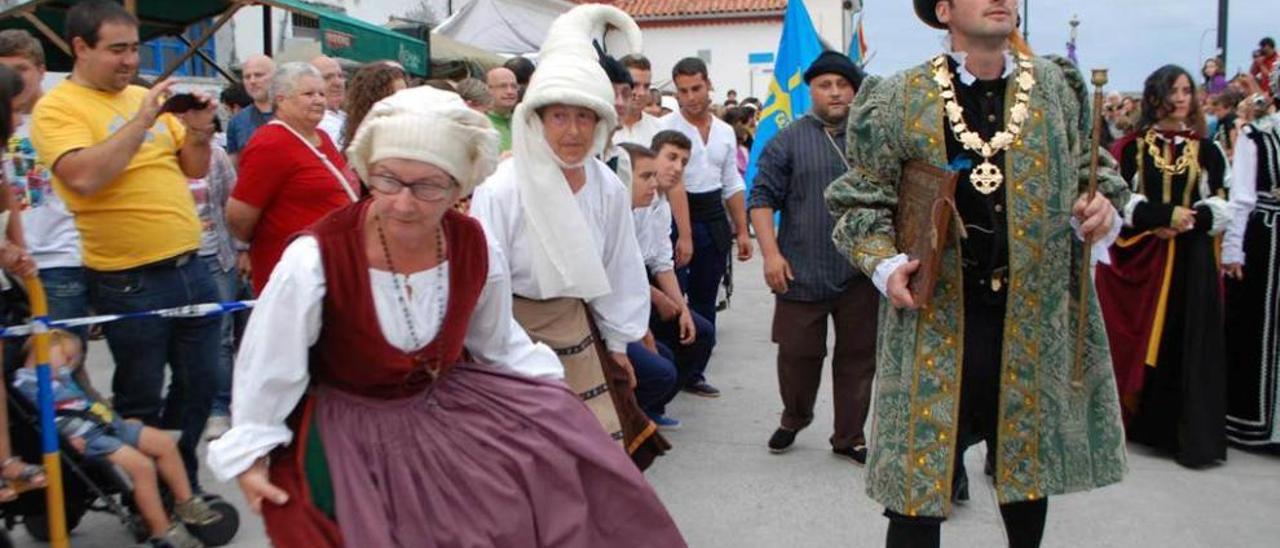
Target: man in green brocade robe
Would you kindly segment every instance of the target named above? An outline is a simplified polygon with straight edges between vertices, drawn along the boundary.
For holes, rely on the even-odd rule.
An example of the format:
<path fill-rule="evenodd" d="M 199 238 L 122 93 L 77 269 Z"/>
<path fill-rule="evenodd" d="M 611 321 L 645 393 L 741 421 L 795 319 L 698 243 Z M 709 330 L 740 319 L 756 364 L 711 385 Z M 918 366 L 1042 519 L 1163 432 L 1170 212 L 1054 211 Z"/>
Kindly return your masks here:
<path fill-rule="evenodd" d="M 1104 261 L 1131 197 L 1104 152 L 1097 197 L 1090 202 L 1084 195 L 1089 180 L 1091 119 L 1087 93 L 1079 72 L 1066 62 L 1034 57 L 1017 34 L 1017 0 L 915 0 L 916 13 L 929 25 L 949 32 L 947 51 L 928 62 L 863 88 L 849 117 L 848 148 L 851 170 L 826 190 L 827 203 L 837 221 L 832 239 L 854 264 L 872 278 L 883 295 L 879 325 L 875 404 L 866 481 L 869 495 L 887 508 L 889 546 L 937 546 L 941 522 L 951 511 L 954 486 L 964 484 L 962 449 L 983 439 L 994 454 L 994 484 L 1011 547 L 1039 546 L 1050 496 L 1118 483 L 1126 469 L 1123 430 L 1106 336 L 1096 298 L 1089 292 L 1083 355 L 1077 364 L 1075 348 L 1077 298 L 1085 242 L 1094 242 L 1094 257 Z M 929 308 L 919 309 L 912 300 L 906 283 L 919 265 L 895 249 L 894 216 L 902 164 L 916 159 L 961 172 L 955 201 L 964 230 L 952 229 Z"/>

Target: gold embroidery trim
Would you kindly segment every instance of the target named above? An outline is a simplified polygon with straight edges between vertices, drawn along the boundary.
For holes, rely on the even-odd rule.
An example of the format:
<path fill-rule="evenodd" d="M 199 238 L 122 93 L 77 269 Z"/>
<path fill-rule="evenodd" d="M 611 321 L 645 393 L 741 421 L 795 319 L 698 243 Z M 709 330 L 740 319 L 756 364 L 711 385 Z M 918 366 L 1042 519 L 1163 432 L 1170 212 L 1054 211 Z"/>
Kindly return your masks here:
<path fill-rule="evenodd" d="M 998 500 L 1003 503 L 1012 500 L 998 494 L 1013 490 L 1033 500 L 1040 495 L 1039 429 L 1034 422 L 1039 420 L 1040 355 L 1038 330 L 1042 327 L 1040 320 L 1042 305 L 1025 287 L 1029 272 L 1042 262 L 1044 241 L 1032 242 L 1025 228 L 1010 232 L 1009 304 L 1005 321 L 998 416 L 997 483 Z M 1029 227 L 1036 208 L 1028 183 L 1048 177 L 1047 150 L 1034 150 L 1028 145 L 1006 154 L 1006 169 L 1014 183 L 1008 187 L 1006 217 L 1009 226 Z M 1033 135 L 1044 130 L 1043 116 L 1035 116 L 1033 122 L 1029 123 L 1024 135 Z M 1015 480 L 1014 474 L 1019 462 L 1025 463 L 1025 482 Z M 1020 251 L 1026 254 L 1025 267 L 1018 270 L 1014 257 Z M 1041 181 L 1040 189 L 1047 194 L 1053 188 L 1047 181 Z M 1011 446 L 1019 449 L 1009 454 L 1004 449 Z M 1040 148 L 1049 146 L 1046 140 Z M 1042 230 L 1038 237 L 1043 240 Z"/>
<path fill-rule="evenodd" d="M 893 242 L 888 236 L 876 234 L 865 238 L 857 243 L 853 250 L 854 254 L 876 259 L 882 259 L 891 257 L 897 255 L 898 251 Z"/>

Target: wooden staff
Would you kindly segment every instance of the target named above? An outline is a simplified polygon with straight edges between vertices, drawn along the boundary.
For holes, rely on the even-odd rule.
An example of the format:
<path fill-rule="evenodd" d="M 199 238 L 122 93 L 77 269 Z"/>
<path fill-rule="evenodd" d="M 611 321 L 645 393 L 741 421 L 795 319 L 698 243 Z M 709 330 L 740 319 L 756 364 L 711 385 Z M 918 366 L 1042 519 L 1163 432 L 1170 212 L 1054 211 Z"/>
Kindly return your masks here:
<path fill-rule="evenodd" d="M 1078 389 L 1083 389 L 1084 349 L 1088 315 L 1088 305 L 1090 297 L 1092 261 L 1092 242 L 1086 241 L 1083 247 L 1082 261 L 1080 266 L 1079 291 L 1077 306 L 1077 327 L 1075 344 L 1074 367 L 1071 382 L 1072 386 Z M 1108 81 L 1108 69 L 1093 69 L 1091 81 L 1094 87 L 1092 118 L 1091 162 L 1086 204 L 1091 202 L 1096 197 L 1103 123 L 1102 111 L 1103 103 L 1103 88 Z"/>

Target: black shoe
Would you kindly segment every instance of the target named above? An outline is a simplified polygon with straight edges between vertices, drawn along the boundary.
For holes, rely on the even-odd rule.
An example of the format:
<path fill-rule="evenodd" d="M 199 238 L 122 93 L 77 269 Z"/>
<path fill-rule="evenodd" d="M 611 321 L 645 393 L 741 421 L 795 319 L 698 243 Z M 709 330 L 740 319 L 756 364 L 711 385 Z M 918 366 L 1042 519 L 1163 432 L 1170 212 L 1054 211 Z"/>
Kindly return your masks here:
<path fill-rule="evenodd" d="M 768 446 L 771 452 L 777 454 L 783 453 L 789 450 L 794 443 L 797 432 L 780 427 L 773 433 L 768 442 Z"/>
<path fill-rule="evenodd" d="M 861 465 L 865 465 L 867 456 L 867 450 L 865 445 L 856 445 L 852 447 L 840 448 L 833 448 L 832 451 L 836 455 L 848 458 Z"/>
<path fill-rule="evenodd" d="M 685 391 L 701 397 L 710 398 L 717 398 L 721 395 L 720 390 L 709 384 L 704 380 L 688 385 L 685 389 Z"/>

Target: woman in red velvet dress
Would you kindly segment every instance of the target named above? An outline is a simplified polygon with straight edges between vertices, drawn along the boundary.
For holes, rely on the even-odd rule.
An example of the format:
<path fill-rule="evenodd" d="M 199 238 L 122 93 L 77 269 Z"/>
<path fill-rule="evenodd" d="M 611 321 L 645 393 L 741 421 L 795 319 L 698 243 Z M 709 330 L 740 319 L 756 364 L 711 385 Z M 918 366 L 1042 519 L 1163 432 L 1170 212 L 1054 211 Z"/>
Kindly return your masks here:
<path fill-rule="evenodd" d="M 1159 68 L 1146 81 L 1138 131 L 1116 143 L 1113 152 L 1134 194 L 1134 203 L 1125 210 L 1125 225 L 1112 251 L 1112 264 L 1098 267 L 1096 282 L 1108 334 L 1129 439 L 1172 453 L 1180 464 L 1198 468 L 1226 459 L 1225 417 L 1226 413 L 1225 356 L 1221 291 L 1214 238 L 1224 231 L 1231 216 L 1225 198 L 1226 157 L 1215 142 L 1205 137 L 1204 119 L 1199 110 L 1192 76 L 1176 65 Z"/>
<path fill-rule="evenodd" d="M 373 196 L 329 215 L 289 243 L 254 311 L 237 361 L 230 432 L 210 445 L 209 464 L 221 479 L 237 478 L 251 505 L 263 513 L 269 537 L 276 546 L 429 547 L 532 546 L 684 546 L 681 536 L 651 487 L 581 402 L 561 381 L 562 366 L 549 348 L 532 343 L 511 317 L 511 282 L 477 222 L 451 210 L 451 205 L 492 171 L 497 155 L 497 136 L 484 115 L 471 111 L 457 95 L 425 87 L 402 91 L 378 103 L 359 128 L 347 154 Z"/>

